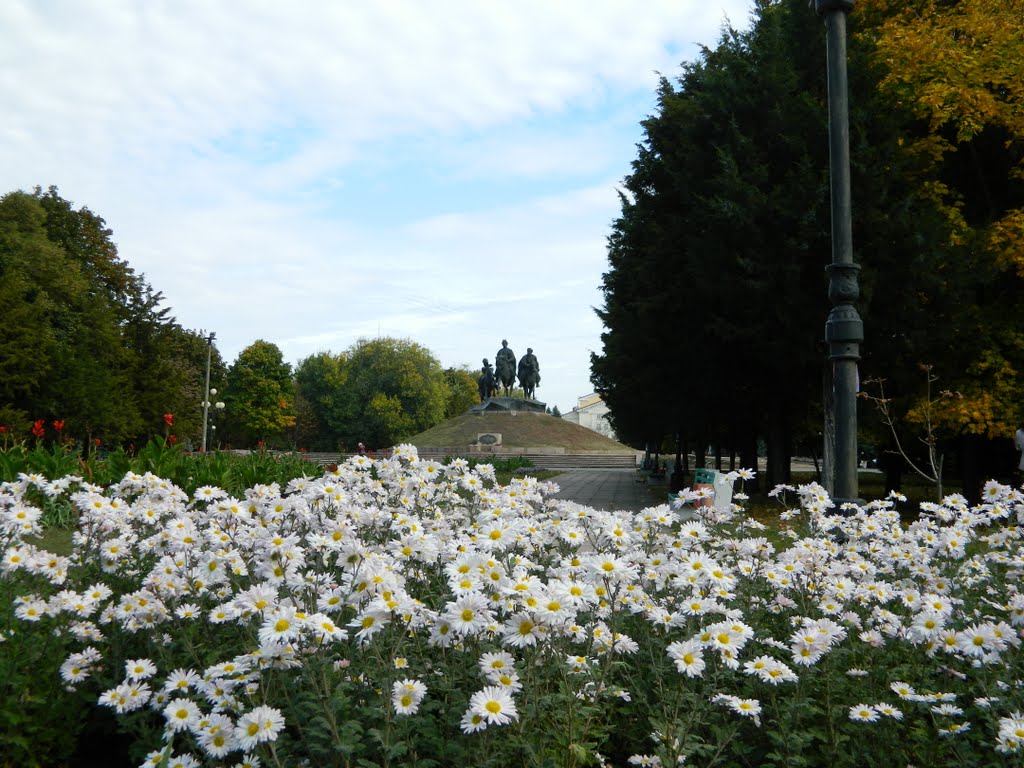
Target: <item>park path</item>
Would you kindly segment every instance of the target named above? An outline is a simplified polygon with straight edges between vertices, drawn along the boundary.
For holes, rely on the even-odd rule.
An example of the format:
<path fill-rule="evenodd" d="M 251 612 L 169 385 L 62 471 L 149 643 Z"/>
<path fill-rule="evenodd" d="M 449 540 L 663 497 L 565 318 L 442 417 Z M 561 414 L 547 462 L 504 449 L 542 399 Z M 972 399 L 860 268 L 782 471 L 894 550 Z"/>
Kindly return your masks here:
<path fill-rule="evenodd" d="M 607 510 L 626 510 L 636 512 L 663 502 L 666 497 L 667 489 L 664 482 L 648 481 L 646 474 L 639 473 L 634 469 L 623 469 L 606 468 L 602 469 L 577 469 L 565 471 L 550 479 L 561 487 L 555 498 L 570 500 L 596 509 Z"/>

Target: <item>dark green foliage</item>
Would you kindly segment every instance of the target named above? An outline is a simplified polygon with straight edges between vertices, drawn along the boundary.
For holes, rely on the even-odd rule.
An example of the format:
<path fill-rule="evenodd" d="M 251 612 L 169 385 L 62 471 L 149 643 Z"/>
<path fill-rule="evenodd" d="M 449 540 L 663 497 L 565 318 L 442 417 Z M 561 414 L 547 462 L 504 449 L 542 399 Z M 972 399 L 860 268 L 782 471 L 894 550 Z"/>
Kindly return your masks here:
<path fill-rule="evenodd" d="M 759 437 L 767 444 L 769 485 L 786 481 L 794 441 L 817 438 L 825 357 L 823 330 L 829 307 L 825 266 L 831 261 L 825 32 L 820 20 L 802 0 L 757 3 L 753 27 L 745 33 L 726 28 L 716 48 L 704 49 L 696 62 L 685 64 L 677 80 L 661 79 L 656 112 L 643 122 L 644 136 L 621 196 L 622 208 L 608 241 L 609 268 L 603 278 L 604 305 L 597 311 L 605 326 L 602 352 L 592 356 L 592 382 L 610 407 L 617 435 L 636 445 L 659 445 L 666 434 L 701 445 L 718 444 L 750 456 Z M 905 377 L 917 372 L 906 362 L 948 353 L 960 315 L 970 306 L 964 265 L 951 260 L 948 234 L 941 215 L 918 189 L 921 160 L 900 151 L 901 137 L 912 125 L 910 118 L 880 95 L 869 36 L 850 35 L 850 121 L 856 260 L 862 265 L 860 311 L 865 323 L 864 366 Z"/>
<path fill-rule="evenodd" d="M 445 418 L 452 418 L 466 413 L 471 407 L 479 402 L 479 395 L 477 381 L 477 375 L 466 367 L 450 368 L 445 370 L 445 379 L 449 391 L 445 409 Z"/>
<path fill-rule="evenodd" d="M 326 351 L 303 359 L 295 368 L 295 377 L 298 429 L 297 445 L 309 450 L 320 451 L 339 450 L 345 428 L 345 389 L 348 378 L 347 356 L 343 353 L 336 355 Z"/>
<path fill-rule="evenodd" d="M 410 340 L 380 338 L 360 341 L 341 354 L 322 353 L 307 358 L 298 364 L 295 375 L 297 391 L 308 408 L 308 422 L 302 430 L 312 442 L 301 447 L 325 450 L 352 449 L 360 442 L 372 449 L 390 447 L 441 422 L 457 410 L 462 414 L 469 406 L 467 372 L 460 369 L 444 370 L 430 351 Z M 476 402 L 475 381 L 472 385 L 472 402 Z"/>
<path fill-rule="evenodd" d="M 78 646 L 70 635 L 55 635 L 47 619 L 37 623 L 19 621 L 14 614 L 13 597 L 33 588 L 32 578 L 21 575 L 0 579 L 0 633 L 4 638 L 0 659 L 0 764 L 2 768 L 26 766 L 33 768 L 66 765 L 76 746 L 76 740 L 91 704 L 86 695 L 65 693 L 57 670 L 69 652 Z"/>
<path fill-rule="evenodd" d="M 759 6 L 757 23 L 749 33 L 724 32 L 716 50 L 705 49 L 698 62 L 685 65 L 677 85 L 662 78 L 657 113 L 643 122 L 645 138 L 621 199 L 623 210 L 609 239 L 609 269 L 604 278 L 605 305 L 598 313 L 606 327 L 603 354 L 593 357 L 593 382 L 612 410 L 617 433 L 635 443 L 660 443 L 662 435 L 682 432 L 699 442 L 724 441 L 734 446 L 766 432 L 773 433 L 769 450 L 786 451 L 787 426 L 816 390 L 821 358 L 817 334 L 827 314 L 823 269 L 828 260 L 827 149 L 820 65 L 810 66 L 814 54 L 824 48 L 814 15 L 786 14 L 782 5 Z M 671 387 L 672 398 L 658 398 Z"/>
<path fill-rule="evenodd" d="M 163 413 L 177 415 L 175 434 L 183 440 L 198 437 L 206 347 L 201 336 L 181 328 L 161 305 L 164 299 L 121 259 L 104 220 L 86 208 L 76 209 L 52 187 L 46 192 L 14 192 L 0 197 L 0 370 L 0 423 L 13 441 L 27 440 L 30 423 L 42 418 L 45 434 L 33 442 L 75 443 L 88 454 L 98 439 L 104 448 L 145 443 L 153 434 L 164 434 Z M 213 382 L 221 382 L 223 366 L 216 355 Z M 53 428 L 53 421 L 64 422 L 60 430 Z"/>
<path fill-rule="evenodd" d="M 301 455 L 263 451 L 240 453 L 221 451 L 203 454 L 184 451 L 180 445 L 171 445 L 157 436 L 134 454 L 118 449 L 103 457 L 94 455 L 86 459 L 63 447 L 39 448 L 30 451 L 19 446 L 0 451 L 0 482 L 17 480 L 19 473 L 37 473 L 51 479 L 74 475 L 98 485 L 117 484 L 129 471 L 140 475 L 149 472 L 173 483 L 190 495 L 199 487 L 208 485 L 222 488 L 237 498 L 254 485 L 277 483 L 282 487 L 295 478 L 322 475 L 322 469 L 304 460 Z M 70 509 L 56 501 L 38 500 L 44 511 L 45 527 L 66 527 L 73 522 Z"/>
<path fill-rule="evenodd" d="M 261 444 L 266 446 L 292 444 L 285 430 L 295 425 L 294 405 L 294 384 L 291 377 L 291 366 L 284 362 L 282 352 L 275 344 L 259 339 L 242 351 L 227 372 L 226 410 L 231 414 L 232 438 L 243 445 Z"/>

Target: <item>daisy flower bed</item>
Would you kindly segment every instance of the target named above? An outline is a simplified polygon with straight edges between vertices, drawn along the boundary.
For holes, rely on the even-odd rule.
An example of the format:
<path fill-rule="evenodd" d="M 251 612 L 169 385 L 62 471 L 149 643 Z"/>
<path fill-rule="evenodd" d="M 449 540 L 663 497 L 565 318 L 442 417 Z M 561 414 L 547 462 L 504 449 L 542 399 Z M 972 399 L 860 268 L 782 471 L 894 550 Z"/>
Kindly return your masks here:
<path fill-rule="evenodd" d="M 565 766 L 690 765 L 709 766 L 1017 765 L 1024 749 L 1024 698 L 1021 656 L 1024 499 L 1020 491 L 989 482 L 983 504 L 970 509 L 959 495 L 923 507 L 912 525 L 901 522 L 898 496 L 837 510 L 819 485 L 776 488 L 787 546 L 774 546 L 742 508 L 655 506 L 638 513 L 600 511 L 550 497 L 556 485 L 524 476 L 499 487 L 489 465 L 421 460 L 412 446 L 400 446 L 384 461 L 357 457 L 321 477 L 252 487 L 239 499 L 208 485 L 190 496 L 159 476 L 132 474 L 104 489 L 74 476 L 51 480 L 32 475 L 0 486 L 0 585 L 9 620 L 0 625 L 0 656 L 10 661 L 45 645 L 60 652 L 31 673 L 113 715 L 134 741 L 133 766 Z M 69 558 L 33 547 L 44 500 L 65 496 L 79 513 Z"/>

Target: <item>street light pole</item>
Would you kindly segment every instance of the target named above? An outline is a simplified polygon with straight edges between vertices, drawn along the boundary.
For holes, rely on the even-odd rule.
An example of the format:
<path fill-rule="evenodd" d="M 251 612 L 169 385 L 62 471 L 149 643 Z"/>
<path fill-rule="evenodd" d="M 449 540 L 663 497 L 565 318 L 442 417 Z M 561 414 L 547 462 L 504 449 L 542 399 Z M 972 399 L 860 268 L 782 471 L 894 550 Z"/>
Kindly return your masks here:
<path fill-rule="evenodd" d="M 857 364 L 860 359 L 859 345 L 863 340 L 863 324 L 854 303 L 859 296 L 857 273 L 860 267 L 853 262 L 849 137 L 846 27 L 847 16 L 853 9 L 855 0 L 815 0 L 817 13 L 824 18 L 827 38 L 827 66 L 829 118 L 832 243 L 832 263 L 826 270 L 829 277 L 828 294 L 833 306 L 826 323 L 825 333 L 833 375 L 833 420 L 835 427 L 835 469 L 834 488 L 829 489 L 837 502 L 856 501 L 858 494 L 857 453 L 857 421 L 856 400 L 858 388 Z"/>
<path fill-rule="evenodd" d="M 212 331 L 206 339 L 208 346 L 208 353 L 206 365 L 203 410 L 203 418 L 201 448 L 201 452 L 205 453 L 207 449 L 207 430 L 210 401 L 210 374 L 212 355 L 212 345 L 216 335 Z"/>

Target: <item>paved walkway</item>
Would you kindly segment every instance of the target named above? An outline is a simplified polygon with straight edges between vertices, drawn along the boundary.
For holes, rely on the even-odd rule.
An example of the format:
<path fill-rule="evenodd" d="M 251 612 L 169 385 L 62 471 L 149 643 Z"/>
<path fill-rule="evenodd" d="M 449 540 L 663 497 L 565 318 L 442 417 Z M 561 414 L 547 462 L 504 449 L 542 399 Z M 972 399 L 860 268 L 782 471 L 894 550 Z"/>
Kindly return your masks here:
<path fill-rule="evenodd" d="M 555 497 L 569 500 L 598 509 L 638 511 L 662 503 L 668 493 L 665 481 L 653 481 L 633 469 L 585 469 L 565 471 L 550 479 L 561 487 Z M 642 477 L 647 482 L 639 482 Z"/>

